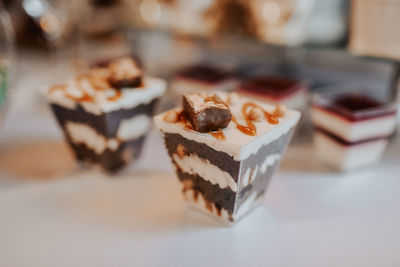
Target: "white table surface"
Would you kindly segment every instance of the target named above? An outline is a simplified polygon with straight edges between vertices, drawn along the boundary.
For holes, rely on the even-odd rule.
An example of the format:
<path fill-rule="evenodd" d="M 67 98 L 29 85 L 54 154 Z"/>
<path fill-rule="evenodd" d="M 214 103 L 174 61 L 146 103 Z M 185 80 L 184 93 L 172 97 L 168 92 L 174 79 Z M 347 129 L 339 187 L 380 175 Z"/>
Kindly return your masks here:
<path fill-rule="evenodd" d="M 148 139 L 141 160 L 116 177 L 110 178 L 95 170 L 83 170 L 76 167 L 70 153 L 63 143 L 61 133 L 47 108 L 37 95 L 37 78 L 27 73 L 15 95 L 6 121 L 0 134 L 0 266 L 177 266 L 400 266 L 400 140 L 393 140 L 381 163 L 376 166 L 348 174 L 335 173 L 321 165 L 313 155 L 310 144 L 293 144 L 286 154 L 280 170 L 271 181 L 264 207 L 259 208 L 232 228 L 222 227 L 207 217 L 187 209 L 180 195 L 180 190 L 159 136 L 153 131 Z"/>

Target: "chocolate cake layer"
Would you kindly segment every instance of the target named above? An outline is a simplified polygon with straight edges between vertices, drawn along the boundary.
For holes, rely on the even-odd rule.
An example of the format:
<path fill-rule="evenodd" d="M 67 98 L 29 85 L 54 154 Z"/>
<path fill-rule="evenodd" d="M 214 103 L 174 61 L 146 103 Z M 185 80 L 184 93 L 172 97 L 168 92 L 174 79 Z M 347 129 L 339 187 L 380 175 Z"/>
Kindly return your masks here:
<path fill-rule="evenodd" d="M 69 121 L 74 122 L 85 124 L 89 126 L 95 130 L 100 134 L 107 138 L 111 138 L 115 137 L 122 119 L 123 120 L 131 118 L 140 114 L 144 114 L 150 116 L 152 115 L 157 99 L 155 99 L 147 104 L 141 104 L 134 108 L 128 109 L 121 109 L 114 111 L 98 115 L 87 112 L 81 105 L 77 104 L 76 109 L 69 109 L 56 104 L 51 104 L 51 107 L 53 110 L 59 123 L 64 130 L 65 123 Z"/>
<path fill-rule="evenodd" d="M 114 172 L 125 166 L 129 160 L 137 158 L 140 154 L 145 138 L 145 136 L 142 136 L 134 140 L 125 141 L 121 143 L 117 150 L 113 151 L 109 149 L 107 149 L 100 154 L 96 154 L 93 150 L 89 148 L 84 144 L 77 144 L 72 142 L 68 136 L 66 137 L 68 142 L 79 161 L 94 163 L 101 165 L 101 167 L 110 172 Z"/>
<path fill-rule="evenodd" d="M 201 158 L 208 160 L 212 164 L 216 166 L 220 169 L 230 174 L 235 182 L 238 181 L 240 162 L 233 159 L 233 157 L 223 152 L 214 150 L 214 149 L 203 143 L 199 143 L 185 138 L 178 134 L 165 133 L 164 138 L 166 147 L 170 156 L 176 152 L 178 145 L 182 145 L 187 151 L 187 153 L 194 153 Z"/>
<path fill-rule="evenodd" d="M 240 161 L 235 161 L 232 156 L 220 151 L 217 151 L 205 144 L 187 139 L 178 134 L 166 133 L 164 136 L 165 144 L 170 155 L 176 153 L 177 147 L 179 145 L 183 145 L 186 149 L 188 153 L 194 153 L 201 158 L 207 160 L 212 164 L 231 175 L 235 182 L 238 182 Z M 257 153 L 251 155 L 250 157 L 243 161 L 242 162 L 242 176 L 248 168 L 254 168 L 262 163 L 268 155 L 275 154 L 279 154 L 281 155 L 286 148 L 288 141 L 293 133 L 293 129 L 286 134 L 269 144 L 261 147 Z"/>

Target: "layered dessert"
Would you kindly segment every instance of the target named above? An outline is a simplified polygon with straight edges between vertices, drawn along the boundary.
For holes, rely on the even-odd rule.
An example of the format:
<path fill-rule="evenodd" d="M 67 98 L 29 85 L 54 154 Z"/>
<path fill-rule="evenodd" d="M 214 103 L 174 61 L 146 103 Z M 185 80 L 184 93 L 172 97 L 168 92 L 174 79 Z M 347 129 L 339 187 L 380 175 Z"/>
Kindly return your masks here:
<path fill-rule="evenodd" d="M 79 161 L 91 163 L 101 166 L 104 170 L 112 172 L 118 170 L 139 156 L 146 135 L 150 129 L 152 123 L 151 119 L 154 107 L 158 99 L 164 92 L 166 88 L 166 83 L 160 79 L 144 76 L 137 64 L 131 57 L 113 60 L 99 67 L 95 67 L 86 73 L 77 76 L 68 80 L 64 83 L 56 85 L 46 91 L 46 96 L 57 119 L 64 132 L 66 139 Z"/>
<path fill-rule="evenodd" d="M 307 103 L 307 94 L 308 90 L 307 86 L 304 82 L 293 79 L 275 76 L 259 76 L 248 80 L 244 82 L 240 85 L 238 90 L 240 93 L 249 97 L 258 99 L 274 104 L 283 104 L 291 108 L 297 109 L 301 110 L 304 109 Z"/>
<path fill-rule="evenodd" d="M 235 93 L 207 93 L 187 94 L 183 95 L 183 108 L 173 109 L 155 117 L 155 121 L 163 136 L 166 147 L 183 188 L 182 192 L 186 200 L 207 213 L 228 223 L 235 222 L 257 205 L 265 194 L 268 184 L 280 161 L 300 116 L 299 112 L 287 109 L 282 105 L 277 106 L 250 100 Z"/>
<path fill-rule="evenodd" d="M 372 164 L 379 161 L 388 144 L 388 138 L 393 132 L 396 126 L 396 108 L 390 105 L 386 105 L 367 96 L 359 94 L 346 94 L 337 96 L 323 96 L 316 98 L 313 104 L 311 113 L 313 123 L 315 127 L 314 139 L 315 147 L 318 158 L 335 168 L 344 171 Z"/>
<path fill-rule="evenodd" d="M 232 72 L 226 70 L 215 66 L 202 64 L 197 64 L 185 68 L 177 72 L 175 76 L 172 80 L 170 85 L 171 91 L 175 96 L 180 98 L 181 95 L 185 93 L 196 93 L 206 91 L 210 92 L 219 91 L 231 91 L 236 89 L 238 83 L 234 76 Z"/>

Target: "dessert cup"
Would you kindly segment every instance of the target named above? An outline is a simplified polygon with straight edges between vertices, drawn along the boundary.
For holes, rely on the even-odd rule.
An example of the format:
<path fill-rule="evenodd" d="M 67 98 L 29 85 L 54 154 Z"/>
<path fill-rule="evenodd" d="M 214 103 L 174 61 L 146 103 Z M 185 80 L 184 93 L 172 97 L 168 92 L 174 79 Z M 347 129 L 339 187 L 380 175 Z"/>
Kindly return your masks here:
<path fill-rule="evenodd" d="M 249 97 L 265 101 L 272 104 L 283 104 L 290 108 L 301 110 L 305 110 L 307 103 L 307 98 L 308 88 L 305 82 L 300 81 L 293 79 L 275 76 L 259 76 L 248 80 L 242 83 L 239 87 L 238 91 L 242 94 Z"/>
<path fill-rule="evenodd" d="M 209 65 L 200 64 L 196 65 L 193 65 L 180 70 L 175 76 L 172 80 L 170 85 L 171 91 L 175 98 L 179 100 L 182 94 L 187 93 L 197 93 L 205 91 L 209 92 L 222 91 L 231 91 L 235 90 L 238 84 L 237 80 L 234 77 L 233 73 L 230 72 L 218 67 Z"/>
<path fill-rule="evenodd" d="M 182 190 L 184 197 L 188 202 L 216 218 L 228 224 L 236 222 L 260 203 L 267 190 L 267 186 L 278 166 L 296 125 L 300 118 L 300 113 L 293 110 L 287 110 L 281 106 L 276 106 L 251 100 L 234 93 L 218 93 L 218 95 L 231 111 L 231 117 L 227 122 L 227 116 L 221 111 L 200 112 L 197 116 L 201 119 L 208 116 L 210 120 L 206 121 L 205 125 L 220 125 L 220 129 L 214 128 L 214 131 L 200 132 L 196 129 L 197 124 L 193 124 L 193 114 L 188 115 L 186 109 L 187 101 L 184 101 L 183 110 L 179 108 L 171 110 L 156 116 L 154 120 L 164 139 L 166 148 L 170 156 L 177 175 L 182 185 Z M 193 99 L 193 103 L 202 102 Z"/>
<path fill-rule="evenodd" d="M 87 73 L 79 75 L 62 84 L 51 87 L 46 93 L 47 99 L 56 118 L 64 133 L 65 138 L 79 162 L 94 164 L 109 172 L 117 171 L 139 156 L 146 136 L 152 124 L 151 118 L 158 98 L 163 95 L 167 84 L 162 80 L 150 77 L 142 77 L 137 71 L 133 60 L 124 58 L 113 61 L 107 66 L 93 69 Z M 113 64 L 117 66 L 117 70 L 113 70 Z"/>
<path fill-rule="evenodd" d="M 346 171 L 370 165 L 379 161 L 387 146 L 389 136 L 393 133 L 396 126 L 396 106 L 382 103 L 368 96 L 357 93 L 355 94 L 323 95 L 319 96 L 314 99 L 311 111 L 311 115 L 314 126 L 314 146 L 318 158 L 332 167 L 342 171 Z"/>

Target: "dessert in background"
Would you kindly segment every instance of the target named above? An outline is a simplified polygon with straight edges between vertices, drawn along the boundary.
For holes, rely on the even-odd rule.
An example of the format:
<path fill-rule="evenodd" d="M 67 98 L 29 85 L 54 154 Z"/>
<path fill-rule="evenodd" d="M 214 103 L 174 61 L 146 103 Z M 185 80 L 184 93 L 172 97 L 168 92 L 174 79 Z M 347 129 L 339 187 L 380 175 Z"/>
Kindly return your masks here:
<path fill-rule="evenodd" d="M 126 57 L 116 59 L 98 67 L 93 68 L 88 72 L 77 76 L 47 90 L 46 95 L 53 111 L 64 132 L 66 139 L 79 161 L 93 163 L 110 172 L 118 170 L 139 156 L 146 135 L 152 124 L 151 118 L 155 104 L 160 96 L 164 93 L 166 86 L 165 81 L 155 78 L 143 76 L 143 72 L 132 58 Z"/>
<path fill-rule="evenodd" d="M 238 83 L 234 76 L 232 72 L 226 70 L 215 66 L 200 64 L 196 64 L 198 65 L 193 65 L 180 70 L 177 73 L 172 80 L 170 86 L 172 94 L 179 98 L 185 93 L 196 93 L 205 91 L 209 92 L 218 91 L 231 91 L 236 89 Z"/>
<path fill-rule="evenodd" d="M 220 93 L 207 93 L 187 94 L 183 95 L 183 109 L 179 108 L 173 109 L 155 117 L 155 121 L 163 136 L 167 150 L 170 156 L 178 177 L 183 187 L 183 193 L 186 200 L 207 213 L 228 223 L 235 222 L 257 205 L 265 194 L 268 184 L 280 161 L 296 125 L 300 118 L 300 112 L 288 110 L 283 106 L 277 106 L 250 100 L 235 93 Z"/>
<path fill-rule="evenodd" d="M 244 82 L 240 85 L 238 90 L 240 93 L 249 97 L 265 101 L 272 104 L 283 104 L 291 108 L 300 110 L 304 110 L 307 104 L 307 94 L 308 90 L 307 86 L 304 82 L 293 79 L 275 76 L 259 76 L 250 79 Z"/>
<path fill-rule="evenodd" d="M 383 104 L 370 97 L 359 94 L 344 94 L 335 96 L 321 96 L 315 99 L 312 107 L 311 114 L 312 120 L 315 127 L 314 140 L 315 148 L 318 158 L 335 168 L 344 171 L 372 164 L 379 161 L 387 146 L 388 142 L 388 138 L 393 132 L 396 126 L 396 110 L 395 106 Z"/>

